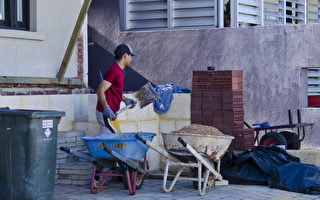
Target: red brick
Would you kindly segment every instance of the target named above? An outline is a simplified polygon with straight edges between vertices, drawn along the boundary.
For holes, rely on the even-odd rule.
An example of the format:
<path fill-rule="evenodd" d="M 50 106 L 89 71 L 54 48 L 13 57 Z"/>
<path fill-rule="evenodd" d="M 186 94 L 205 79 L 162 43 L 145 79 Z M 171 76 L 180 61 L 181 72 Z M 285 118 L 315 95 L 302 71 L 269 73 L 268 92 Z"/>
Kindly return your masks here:
<path fill-rule="evenodd" d="M 222 90 L 213 90 L 211 91 L 203 91 L 203 95 L 201 96 L 206 97 L 217 97 L 221 98 L 222 96 Z"/>
<path fill-rule="evenodd" d="M 192 85 L 192 90 L 212 90 L 213 88 L 211 83 L 207 82 L 193 82 Z"/>
<path fill-rule="evenodd" d="M 206 109 L 215 110 L 222 110 L 222 105 L 221 103 L 217 103 L 213 102 L 214 103 L 203 103 L 201 107 L 202 110 L 208 110 Z"/>
<path fill-rule="evenodd" d="M 209 95 L 211 96 L 203 96 L 202 103 L 210 104 L 214 103 L 218 104 L 222 106 L 222 98 L 220 97 L 213 96 Z"/>
<path fill-rule="evenodd" d="M 191 103 L 191 111 L 196 110 L 201 110 L 202 109 L 202 105 L 199 103 Z"/>
<path fill-rule="evenodd" d="M 213 110 L 207 109 L 201 111 L 201 116 L 207 118 L 211 119 L 210 118 L 212 119 L 214 115 L 215 114 L 211 111 Z"/>
<path fill-rule="evenodd" d="M 237 110 L 242 109 L 243 111 L 243 104 L 222 104 L 222 109 L 225 110 Z"/>
<path fill-rule="evenodd" d="M 49 95 L 54 95 L 60 93 L 56 90 L 49 90 L 44 92 L 46 93 L 44 94 Z"/>
<path fill-rule="evenodd" d="M 212 110 L 213 109 L 213 105 L 215 104 L 202 104 L 201 107 L 202 110 Z"/>
<path fill-rule="evenodd" d="M 193 71 L 193 82 L 211 82 L 213 80 L 212 76 L 212 72 L 208 71 Z"/>
<path fill-rule="evenodd" d="M 191 123 L 194 124 L 201 124 L 202 122 L 201 118 L 191 118 Z"/>
<path fill-rule="evenodd" d="M 60 89 L 59 94 L 72 94 L 72 91 L 70 90 L 61 90 Z"/>
<path fill-rule="evenodd" d="M 10 96 L 15 95 L 15 94 L 14 90 L 13 92 L 2 92 L 2 94 L 0 95 L 6 96 Z"/>
<path fill-rule="evenodd" d="M 191 113 L 191 118 L 201 118 L 201 110 L 192 110 Z"/>
<path fill-rule="evenodd" d="M 232 77 L 241 76 L 239 77 L 243 76 L 243 71 L 241 70 L 215 70 L 217 71 L 213 71 L 213 76 L 224 77 Z"/>
<path fill-rule="evenodd" d="M 191 93 L 191 97 L 198 97 L 202 98 L 202 95 L 203 91 L 199 90 L 192 90 Z"/>
<path fill-rule="evenodd" d="M 31 91 L 31 95 L 43 95 L 44 93 L 44 91 Z"/>

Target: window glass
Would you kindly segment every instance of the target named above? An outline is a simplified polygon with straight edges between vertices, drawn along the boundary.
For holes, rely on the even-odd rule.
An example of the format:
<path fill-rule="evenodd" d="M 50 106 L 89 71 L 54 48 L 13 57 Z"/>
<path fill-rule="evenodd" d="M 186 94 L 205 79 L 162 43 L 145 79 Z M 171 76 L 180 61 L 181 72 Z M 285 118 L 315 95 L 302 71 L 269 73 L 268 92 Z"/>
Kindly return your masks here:
<path fill-rule="evenodd" d="M 5 20 L 5 3 L 4 5 L 5 1 L 4 3 L 5 0 L 0 0 L 0 20 Z"/>
<path fill-rule="evenodd" d="M 23 22 L 23 16 L 22 18 L 23 14 L 22 12 L 23 12 L 22 0 L 17 0 L 17 21 L 19 22 Z"/>

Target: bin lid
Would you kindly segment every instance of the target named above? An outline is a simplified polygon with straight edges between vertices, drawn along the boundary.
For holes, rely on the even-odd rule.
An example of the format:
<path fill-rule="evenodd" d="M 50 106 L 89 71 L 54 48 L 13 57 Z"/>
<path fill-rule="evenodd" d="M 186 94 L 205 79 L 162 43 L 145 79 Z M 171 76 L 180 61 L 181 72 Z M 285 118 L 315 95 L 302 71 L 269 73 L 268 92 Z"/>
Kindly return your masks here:
<path fill-rule="evenodd" d="M 56 117 L 60 117 L 65 116 L 65 112 L 64 111 L 48 110 L 37 110 L 19 109 L 13 109 L 3 108 L 5 109 L 0 109 L 0 115 L 17 115 L 21 116 L 21 115 L 25 116 L 29 118 L 45 118 Z"/>

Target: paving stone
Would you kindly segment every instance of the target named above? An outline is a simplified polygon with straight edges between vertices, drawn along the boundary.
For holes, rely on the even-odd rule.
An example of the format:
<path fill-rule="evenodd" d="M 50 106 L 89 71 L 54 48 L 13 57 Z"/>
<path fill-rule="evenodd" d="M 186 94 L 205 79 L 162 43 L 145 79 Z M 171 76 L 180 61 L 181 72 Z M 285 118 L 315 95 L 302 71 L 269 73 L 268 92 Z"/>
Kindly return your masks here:
<path fill-rule="evenodd" d="M 137 190 L 135 195 L 131 196 L 127 190 L 123 186 L 122 182 L 110 182 L 106 187 L 105 185 L 98 194 L 91 194 L 89 186 L 79 186 L 60 184 L 55 185 L 55 192 L 53 198 L 55 200 L 65 199 L 88 200 L 122 199 L 137 199 L 141 200 L 158 199 L 168 200 L 174 199 L 185 200 L 192 199 L 225 200 L 235 200 L 239 199 L 246 200 L 274 199 L 287 200 L 291 199 L 308 200 L 320 200 L 320 195 L 309 195 L 290 192 L 282 190 L 269 188 L 268 186 L 244 185 L 237 185 L 219 186 L 211 188 L 207 188 L 206 192 L 204 196 L 200 196 L 197 190 L 193 189 L 192 182 L 188 181 L 178 181 L 171 192 L 165 193 L 162 189 L 162 180 L 145 179 L 143 185 L 140 190 Z"/>

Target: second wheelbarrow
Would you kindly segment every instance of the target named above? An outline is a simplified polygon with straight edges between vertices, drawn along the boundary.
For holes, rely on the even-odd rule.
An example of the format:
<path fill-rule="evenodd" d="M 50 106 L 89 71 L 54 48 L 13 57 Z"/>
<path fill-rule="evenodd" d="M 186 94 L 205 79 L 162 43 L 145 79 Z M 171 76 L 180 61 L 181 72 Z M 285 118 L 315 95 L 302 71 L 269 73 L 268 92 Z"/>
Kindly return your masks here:
<path fill-rule="evenodd" d="M 149 147 L 134 137 L 138 135 L 145 140 L 151 142 L 156 133 L 117 133 L 115 134 L 105 134 L 101 136 L 93 137 L 83 137 L 82 139 L 85 143 L 88 150 L 91 155 L 84 154 L 65 147 L 60 147 L 61 150 L 86 160 L 94 164 L 92 175 L 90 191 L 95 194 L 99 192 L 108 178 L 114 176 L 123 177 L 125 187 L 128 188 L 130 194 L 134 195 L 137 189 L 141 187 L 143 181 L 143 177 L 147 174 L 146 159 L 146 153 Z M 94 181 L 96 176 L 104 177 L 97 189 L 94 188 Z M 97 173 L 97 168 L 106 168 L 107 173 Z M 144 168 L 139 166 L 143 159 Z M 117 170 L 123 171 L 123 173 L 116 173 Z"/>
<path fill-rule="evenodd" d="M 207 186 L 218 185 L 228 185 L 227 181 L 223 179 L 220 173 L 220 160 L 228 148 L 233 138 L 232 136 L 220 136 L 186 133 L 162 133 L 164 143 L 166 150 L 136 135 L 137 138 L 162 155 L 166 158 L 166 163 L 163 180 L 163 190 L 166 192 L 170 192 L 175 184 L 177 180 L 188 180 L 193 181 L 194 187 L 198 189 L 199 195 L 204 196 Z M 171 166 L 177 166 L 180 168 L 168 189 L 167 185 L 167 180 L 169 168 Z M 193 177 L 181 177 L 181 172 L 190 167 L 193 172 Z M 217 162 L 217 166 L 216 168 L 213 162 Z M 204 167 L 205 173 L 201 172 Z"/>

